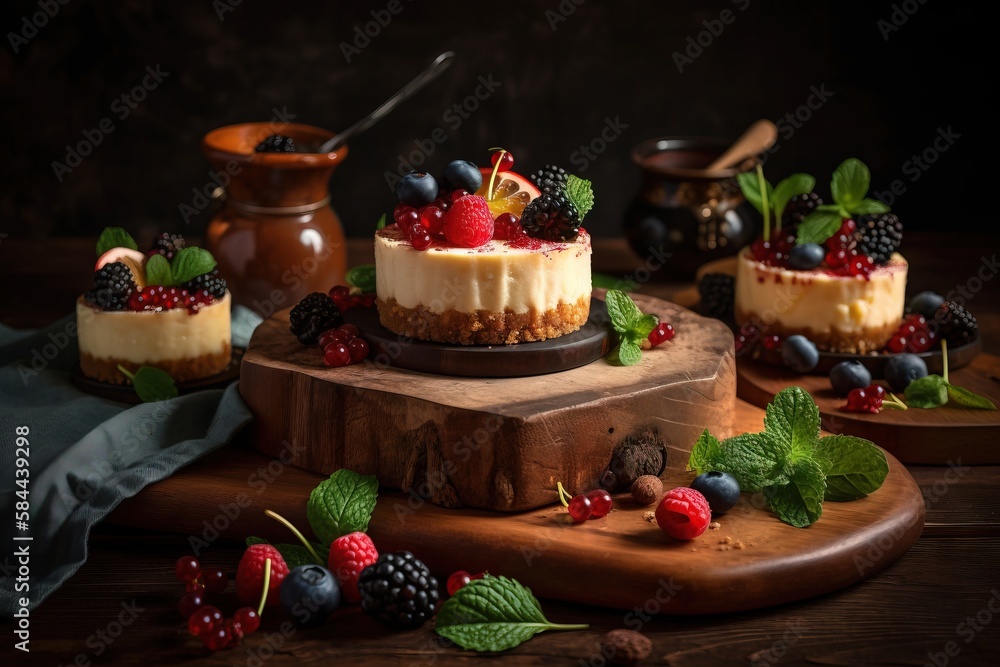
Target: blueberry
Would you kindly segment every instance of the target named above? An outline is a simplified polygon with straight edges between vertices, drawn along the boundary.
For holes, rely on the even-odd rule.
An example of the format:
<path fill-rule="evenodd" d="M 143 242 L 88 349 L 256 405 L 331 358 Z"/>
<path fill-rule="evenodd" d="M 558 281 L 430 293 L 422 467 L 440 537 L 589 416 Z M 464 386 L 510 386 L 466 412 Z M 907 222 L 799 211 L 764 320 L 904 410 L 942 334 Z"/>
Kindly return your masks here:
<path fill-rule="evenodd" d="M 837 396 L 846 397 L 851 390 L 858 388 L 864 388 L 870 386 L 872 379 L 871 374 L 861 362 L 854 360 L 839 362 L 830 370 L 829 379 Z"/>
<path fill-rule="evenodd" d="M 891 356 L 885 366 L 884 375 L 894 392 L 904 392 L 911 381 L 924 377 L 929 373 L 924 360 L 915 354 L 903 353 Z"/>
<path fill-rule="evenodd" d="M 442 178 L 442 183 L 445 188 L 452 190 L 459 190 L 463 189 L 471 193 L 475 193 L 481 186 L 483 180 L 481 170 L 473 163 L 466 160 L 456 160 L 451 162 L 445 167 Z"/>
<path fill-rule="evenodd" d="M 340 604 L 342 596 L 338 581 L 330 571 L 318 565 L 301 565 L 292 570 L 284 579 L 280 588 L 280 601 L 293 617 L 297 625 L 304 627 L 320 626 Z"/>
<path fill-rule="evenodd" d="M 740 485 L 734 476 L 725 472 L 711 471 L 698 475 L 689 486 L 703 494 L 710 505 L 713 516 L 722 515 L 733 507 L 740 498 Z"/>
<path fill-rule="evenodd" d="M 786 338 L 782 345 L 781 352 L 783 362 L 797 372 L 805 373 L 815 368 L 819 361 L 819 353 L 815 344 L 802 335 L 791 335 Z"/>
<path fill-rule="evenodd" d="M 910 311 L 922 315 L 927 319 L 931 319 L 939 307 L 945 300 L 943 296 L 931 291 L 925 291 L 917 294 L 910 302 Z"/>
<path fill-rule="evenodd" d="M 823 246 L 813 243 L 808 243 L 794 246 L 789 252 L 788 263 L 792 268 L 803 270 L 809 270 L 818 267 L 824 260 L 826 252 Z"/>
<path fill-rule="evenodd" d="M 438 196 L 438 183 L 430 174 L 412 171 L 397 182 L 395 190 L 397 196 L 402 203 L 417 208 L 430 204 Z"/>

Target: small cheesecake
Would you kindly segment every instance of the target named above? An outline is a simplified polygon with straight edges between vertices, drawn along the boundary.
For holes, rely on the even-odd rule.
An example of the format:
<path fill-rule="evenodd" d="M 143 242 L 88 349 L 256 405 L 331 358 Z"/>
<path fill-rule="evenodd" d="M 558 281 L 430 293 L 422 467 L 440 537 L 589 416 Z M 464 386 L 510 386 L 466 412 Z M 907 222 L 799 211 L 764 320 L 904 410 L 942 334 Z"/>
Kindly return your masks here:
<path fill-rule="evenodd" d="M 905 306 L 905 292 L 908 264 L 900 254 L 894 253 L 885 266 L 877 266 L 867 277 L 837 275 L 822 269 L 804 271 L 772 266 L 754 259 L 748 248 L 738 254 L 735 294 L 735 317 L 737 324 L 754 324 L 758 329 L 782 336 L 802 334 L 824 351 L 865 354 L 879 352 L 899 327 Z"/>
<path fill-rule="evenodd" d="M 231 360 L 231 297 L 228 291 L 221 298 L 192 309 L 181 307 L 168 310 L 104 310 L 90 303 L 82 296 L 78 298 L 76 308 L 81 371 L 88 377 L 108 383 L 123 384 L 128 381 L 118 368 L 119 364 L 131 372 L 144 365 L 156 367 L 166 371 L 177 383 L 215 375 L 225 370 Z"/>
<path fill-rule="evenodd" d="M 416 250 L 394 224 L 375 233 L 375 252 L 377 307 L 382 325 L 398 334 L 422 340 L 464 345 L 511 344 L 555 338 L 578 330 L 588 320 L 591 297 L 591 239 L 583 229 L 573 241 L 549 241 L 530 239 L 522 244 L 493 239 L 482 246 L 473 248 L 456 247 L 435 241 L 427 250 Z"/>

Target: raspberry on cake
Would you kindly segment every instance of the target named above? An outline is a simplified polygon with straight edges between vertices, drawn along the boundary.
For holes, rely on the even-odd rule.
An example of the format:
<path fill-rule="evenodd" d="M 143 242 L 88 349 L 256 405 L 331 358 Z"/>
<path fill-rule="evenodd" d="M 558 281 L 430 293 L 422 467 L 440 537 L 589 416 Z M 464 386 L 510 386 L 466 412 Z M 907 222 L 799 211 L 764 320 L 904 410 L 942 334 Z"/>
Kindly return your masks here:
<path fill-rule="evenodd" d="M 215 260 L 202 248 L 186 247 L 180 235 L 161 235 L 147 255 L 138 252 L 131 237 L 121 228 L 107 228 L 98 243 L 98 261 L 95 274 L 95 287 L 77 299 L 76 309 L 81 371 L 88 377 L 113 384 L 125 384 L 127 379 L 118 366 L 134 373 L 140 366 L 152 366 L 167 372 L 177 383 L 208 377 L 223 371 L 231 362 L 230 296 L 224 280 L 215 269 Z"/>
<path fill-rule="evenodd" d="M 592 250 L 589 235 L 580 226 L 593 201 L 588 182 L 566 175 L 564 170 L 550 166 L 532 176 L 546 191 L 511 170 L 514 157 L 501 148 L 479 175 L 468 161 L 455 161 L 446 168 L 441 183 L 467 187 L 450 190 L 425 173 L 406 175 L 396 189 L 401 202 L 392 215 L 397 222 L 376 232 L 375 253 L 377 305 L 382 325 L 396 333 L 422 340 L 465 345 L 513 344 L 554 338 L 576 331 L 588 320 L 592 287 L 590 262 Z"/>

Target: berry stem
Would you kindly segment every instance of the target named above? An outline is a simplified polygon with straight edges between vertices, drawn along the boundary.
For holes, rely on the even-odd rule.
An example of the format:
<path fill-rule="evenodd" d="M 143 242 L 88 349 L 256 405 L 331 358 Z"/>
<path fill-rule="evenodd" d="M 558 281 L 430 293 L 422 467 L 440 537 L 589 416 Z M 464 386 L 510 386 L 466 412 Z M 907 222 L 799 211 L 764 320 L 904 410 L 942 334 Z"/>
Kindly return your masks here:
<path fill-rule="evenodd" d="M 318 564 L 324 566 L 326 563 L 322 560 L 309 542 L 295 526 L 282 516 L 271 510 L 267 509 L 265 515 L 277 520 L 291 530 L 309 552 Z"/>
<path fill-rule="evenodd" d="M 903 401 L 896 396 L 892 392 L 888 392 L 888 399 L 883 399 L 883 405 L 887 407 L 891 407 L 896 409 L 907 410 L 908 408 Z"/>
<path fill-rule="evenodd" d="M 948 365 L 948 356 L 947 343 L 946 339 L 942 338 L 941 342 L 942 350 L 942 377 L 947 384 L 949 380 Z"/>
<path fill-rule="evenodd" d="M 269 589 L 269 585 L 271 576 L 271 558 L 267 557 L 265 561 L 265 568 L 262 593 L 257 612 L 257 616 L 261 618 L 264 609 Z"/>
<path fill-rule="evenodd" d="M 487 201 L 493 201 L 494 197 L 494 184 L 502 162 L 503 155 L 508 152 L 502 148 L 491 148 L 490 150 L 500 150 L 500 156 L 493 167 L 487 191 Z"/>
<path fill-rule="evenodd" d="M 766 187 L 766 180 L 764 177 L 762 165 L 759 162 L 756 166 L 756 170 L 761 197 L 761 205 L 764 222 L 764 241 L 769 241 L 770 237 L 770 211 Z"/>
<path fill-rule="evenodd" d="M 134 380 L 135 376 L 133 373 L 130 372 L 120 364 L 116 367 L 130 380 Z"/>
<path fill-rule="evenodd" d="M 569 501 L 572 497 L 565 489 L 561 483 L 562 482 L 557 482 L 557 490 L 559 495 L 559 499 L 561 503 L 564 507 L 568 507 Z"/>

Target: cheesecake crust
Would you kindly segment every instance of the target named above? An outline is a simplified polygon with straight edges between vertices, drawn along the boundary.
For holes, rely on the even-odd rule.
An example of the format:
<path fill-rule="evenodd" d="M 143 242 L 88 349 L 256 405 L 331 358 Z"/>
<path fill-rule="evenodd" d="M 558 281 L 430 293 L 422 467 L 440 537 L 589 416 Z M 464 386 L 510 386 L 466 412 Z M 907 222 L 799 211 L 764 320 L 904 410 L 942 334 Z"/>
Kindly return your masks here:
<path fill-rule="evenodd" d="M 118 368 L 119 364 L 133 373 L 141 366 L 145 365 L 158 368 L 166 372 L 177 382 L 184 382 L 212 376 L 222 372 L 227 368 L 232 358 L 232 349 L 230 341 L 225 341 L 222 349 L 217 353 L 207 354 L 194 358 L 164 360 L 142 364 L 122 359 L 97 358 L 87 353 L 80 352 L 80 366 L 83 374 L 90 378 L 103 382 L 120 385 L 127 384 L 128 380 Z"/>
<path fill-rule="evenodd" d="M 754 323 L 762 334 L 776 334 L 783 337 L 796 334 L 803 335 L 815 344 L 820 351 L 857 354 L 875 354 L 882 350 L 894 332 L 898 329 L 902 322 L 889 323 L 880 327 L 870 327 L 848 332 L 833 328 L 823 331 L 817 331 L 807 327 L 789 327 L 776 320 L 769 324 L 763 324 L 764 320 L 759 314 L 735 307 L 735 320 L 740 323 Z"/>
<path fill-rule="evenodd" d="M 534 310 L 524 313 L 515 313 L 511 311 L 497 312 L 482 310 L 463 312 L 450 309 L 440 313 L 433 312 L 421 304 L 414 308 L 401 307 L 394 298 L 376 300 L 381 324 L 395 333 L 421 340 L 464 345 L 496 345 L 540 341 L 565 335 L 578 330 L 588 320 L 590 308 L 590 295 L 569 304 L 560 301 L 556 307 L 541 312 Z"/>

